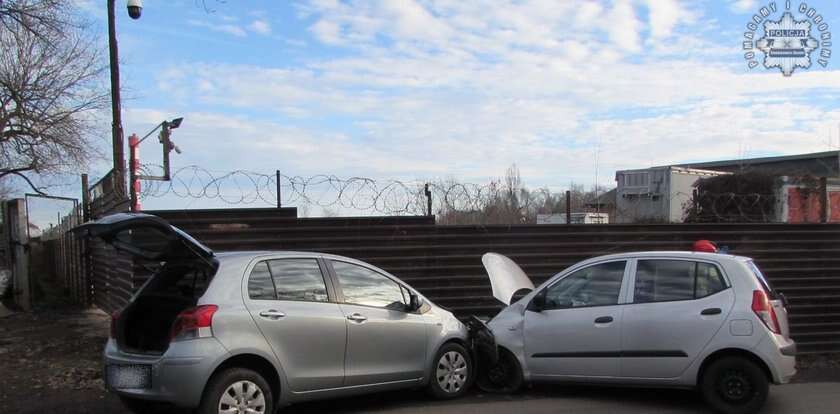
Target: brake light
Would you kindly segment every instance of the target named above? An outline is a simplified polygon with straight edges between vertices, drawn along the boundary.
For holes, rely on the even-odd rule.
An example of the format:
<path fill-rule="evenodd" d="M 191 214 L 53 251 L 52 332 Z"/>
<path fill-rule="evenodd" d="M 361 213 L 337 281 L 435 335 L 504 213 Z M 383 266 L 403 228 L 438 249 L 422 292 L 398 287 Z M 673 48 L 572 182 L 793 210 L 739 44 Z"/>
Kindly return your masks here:
<path fill-rule="evenodd" d="M 770 330 L 776 334 L 780 334 L 780 329 L 779 324 L 775 310 L 772 305 L 766 292 L 762 290 L 755 290 L 753 293 L 752 309 L 755 313 Z"/>
<path fill-rule="evenodd" d="M 184 340 L 212 336 L 212 319 L 214 314 L 218 309 L 218 305 L 202 305 L 182 311 L 176 318 L 171 327 L 170 336 L 170 341 Z"/>
<path fill-rule="evenodd" d="M 116 339 L 117 333 L 117 322 L 119 318 L 120 314 L 120 310 L 116 310 L 118 311 L 114 311 L 111 315 L 110 326 L 110 338 Z"/>

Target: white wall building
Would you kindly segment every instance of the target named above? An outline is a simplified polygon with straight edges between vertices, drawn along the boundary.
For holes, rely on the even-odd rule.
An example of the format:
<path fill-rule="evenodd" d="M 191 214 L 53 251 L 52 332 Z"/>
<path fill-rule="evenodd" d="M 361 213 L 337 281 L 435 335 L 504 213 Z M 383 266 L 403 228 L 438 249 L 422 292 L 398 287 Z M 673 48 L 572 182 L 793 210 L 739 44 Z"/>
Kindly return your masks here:
<path fill-rule="evenodd" d="M 674 223 L 683 221 L 685 209 L 691 199 L 695 183 L 701 178 L 727 174 L 730 173 L 673 166 L 666 166 L 643 169 L 626 170 L 616 171 L 617 178 L 615 223 L 653 222 Z"/>

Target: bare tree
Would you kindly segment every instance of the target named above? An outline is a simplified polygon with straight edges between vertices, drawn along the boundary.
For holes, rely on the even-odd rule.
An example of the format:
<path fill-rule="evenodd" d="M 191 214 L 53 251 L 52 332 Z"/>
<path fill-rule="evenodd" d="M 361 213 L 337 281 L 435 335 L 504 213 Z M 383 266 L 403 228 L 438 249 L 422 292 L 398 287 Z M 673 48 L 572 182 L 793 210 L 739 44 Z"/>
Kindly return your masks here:
<path fill-rule="evenodd" d="M 0 0 L 0 180 L 13 176 L 21 177 L 36 192 L 43 193 L 43 189 L 33 181 L 34 176 L 39 176 L 78 171 L 96 152 L 92 143 L 94 124 L 93 112 L 109 105 L 107 89 L 102 81 L 106 67 L 95 41 L 87 32 L 87 26 L 79 20 L 77 11 L 72 8 L 72 2 L 55 0 Z"/>

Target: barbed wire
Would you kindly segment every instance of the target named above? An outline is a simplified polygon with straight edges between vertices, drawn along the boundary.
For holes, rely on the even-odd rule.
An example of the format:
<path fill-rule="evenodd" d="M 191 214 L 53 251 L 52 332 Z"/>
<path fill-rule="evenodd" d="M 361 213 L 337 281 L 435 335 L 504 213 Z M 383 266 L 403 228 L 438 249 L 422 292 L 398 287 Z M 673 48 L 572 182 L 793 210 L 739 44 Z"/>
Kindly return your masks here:
<path fill-rule="evenodd" d="M 492 183 L 483 185 L 467 183 L 439 183 L 421 181 L 381 180 L 364 177 L 343 178 L 333 175 L 296 176 L 269 174 L 245 170 L 236 170 L 222 173 L 214 172 L 196 165 L 192 165 L 179 168 L 172 172 L 169 181 L 142 180 L 140 197 L 144 199 L 170 196 L 199 199 L 215 199 L 231 205 L 247 205 L 258 204 L 277 205 L 278 176 L 280 181 L 281 205 L 312 205 L 327 209 L 339 208 L 393 215 L 404 214 L 425 214 L 427 207 L 426 188 L 430 192 L 434 211 L 473 211 L 482 209 L 490 198 L 504 190 L 501 186 Z M 141 166 L 139 174 L 149 176 L 162 171 L 159 165 L 147 164 Z"/>
<path fill-rule="evenodd" d="M 464 183 L 449 181 L 408 181 L 362 177 L 343 178 L 333 175 L 296 176 L 281 174 L 269 174 L 246 170 L 215 172 L 196 165 L 190 165 L 173 170 L 169 181 L 142 180 L 140 199 L 158 198 L 170 196 L 183 198 L 217 200 L 229 205 L 277 205 L 278 178 L 282 205 L 299 207 L 314 206 L 324 209 L 325 213 L 343 214 L 349 211 L 388 215 L 425 215 L 428 211 L 429 196 L 432 203 L 432 214 L 439 215 L 439 221 L 450 224 L 507 223 L 535 222 L 537 213 L 565 213 L 565 194 L 552 192 L 546 189 L 527 190 L 519 184 L 500 179 L 484 184 Z M 779 221 L 775 194 L 763 193 L 701 192 L 696 195 L 680 192 L 669 194 L 649 194 L 645 197 L 601 199 L 603 192 L 579 191 L 572 199 L 572 212 L 607 212 L 616 222 L 661 222 L 676 221 L 711 222 L 766 222 Z M 163 170 L 159 165 L 148 164 L 141 167 L 140 175 L 153 175 Z M 680 211 L 679 218 L 661 210 L 662 206 L 676 204 Z M 669 198 L 658 203 L 663 196 Z"/>

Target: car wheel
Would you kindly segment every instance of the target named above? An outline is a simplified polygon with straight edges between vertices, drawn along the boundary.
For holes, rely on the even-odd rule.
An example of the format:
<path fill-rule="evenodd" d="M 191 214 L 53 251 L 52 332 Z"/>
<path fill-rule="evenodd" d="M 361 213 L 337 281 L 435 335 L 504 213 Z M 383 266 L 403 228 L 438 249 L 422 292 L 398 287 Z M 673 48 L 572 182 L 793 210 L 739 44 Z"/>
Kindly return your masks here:
<path fill-rule="evenodd" d="M 521 367 L 518 361 L 514 355 L 504 349 L 500 349 L 497 363 L 493 365 L 482 365 L 479 369 L 477 380 L 477 384 L 480 389 L 485 392 L 496 393 L 513 393 L 519 390 L 523 383 L 523 376 Z"/>
<path fill-rule="evenodd" d="M 436 398 L 443 399 L 455 398 L 461 396 L 467 391 L 471 384 L 473 379 L 473 363 L 471 357 L 464 347 L 456 343 L 447 343 L 440 348 L 435 357 L 428 389 L 429 393 Z"/>
<path fill-rule="evenodd" d="M 232 368 L 220 372 L 213 376 L 207 386 L 198 410 L 198 414 L 273 414 L 273 396 L 270 387 L 264 378 L 256 372 L 248 369 L 240 368 Z"/>
<path fill-rule="evenodd" d="M 713 362 L 705 371 L 701 381 L 701 391 L 706 402 L 717 412 L 727 414 L 745 414 L 758 412 L 767 398 L 769 385 L 767 377 L 762 369 L 755 363 L 748 359 L 740 357 L 725 357 Z"/>
<path fill-rule="evenodd" d="M 152 401 L 142 400 L 140 399 L 122 396 L 118 396 L 124 407 L 126 407 L 130 412 L 138 414 L 151 413 L 157 412 L 161 409 L 160 404 Z"/>

